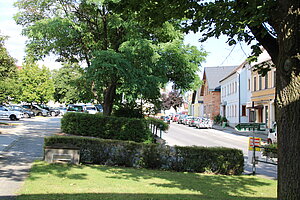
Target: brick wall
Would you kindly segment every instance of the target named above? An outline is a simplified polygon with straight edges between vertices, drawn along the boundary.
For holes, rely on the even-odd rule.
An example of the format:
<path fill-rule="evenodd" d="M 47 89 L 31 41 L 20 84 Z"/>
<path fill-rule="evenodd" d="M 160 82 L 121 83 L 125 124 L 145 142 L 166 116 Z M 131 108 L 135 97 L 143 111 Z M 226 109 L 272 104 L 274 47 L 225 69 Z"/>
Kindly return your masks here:
<path fill-rule="evenodd" d="M 219 114 L 220 114 L 220 102 L 221 104 L 220 92 L 218 91 L 210 91 L 203 97 L 204 103 L 204 108 L 205 106 L 204 112 L 206 115 L 206 116 L 211 118 L 211 119 L 215 116 Z"/>

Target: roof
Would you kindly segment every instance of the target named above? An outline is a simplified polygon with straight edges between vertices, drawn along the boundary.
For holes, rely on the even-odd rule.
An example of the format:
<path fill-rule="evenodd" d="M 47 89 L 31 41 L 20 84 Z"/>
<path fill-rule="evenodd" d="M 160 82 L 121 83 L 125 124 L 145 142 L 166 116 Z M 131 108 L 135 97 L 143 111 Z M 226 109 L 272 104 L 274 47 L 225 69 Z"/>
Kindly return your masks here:
<path fill-rule="evenodd" d="M 228 78 L 234 74 L 240 69 L 244 67 L 244 66 L 249 62 L 245 61 L 240 65 L 238 66 L 228 74 L 225 76 L 219 81 L 220 83 Z"/>
<path fill-rule="evenodd" d="M 206 78 L 206 82 L 207 80 L 208 86 L 210 91 L 218 90 L 220 89 L 220 85 L 219 81 L 221 80 L 233 71 L 234 69 L 238 67 L 239 66 L 220 66 L 216 67 L 208 67 L 204 68 L 204 75 Z"/>

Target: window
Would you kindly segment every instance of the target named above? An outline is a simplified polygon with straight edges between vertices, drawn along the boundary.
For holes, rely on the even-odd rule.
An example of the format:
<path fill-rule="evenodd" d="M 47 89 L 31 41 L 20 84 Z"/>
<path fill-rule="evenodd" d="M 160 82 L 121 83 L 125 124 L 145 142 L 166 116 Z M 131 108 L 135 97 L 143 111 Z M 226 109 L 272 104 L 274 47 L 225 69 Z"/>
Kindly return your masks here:
<path fill-rule="evenodd" d="M 237 91 L 237 82 L 235 82 L 235 94 Z"/>
<path fill-rule="evenodd" d="M 254 91 L 256 91 L 257 87 L 256 89 L 257 81 L 256 83 L 256 78 L 255 76 L 253 81 L 254 83 Z"/>
<path fill-rule="evenodd" d="M 262 90 L 262 76 L 259 76 L 259 90 Z"/>
<path fill-rule="evenodd" d="M 250 79 L 248 79 L 248 90 L 250 91 L 251 88 L 250 83 Z"/>
<path fill-rule="evenodd" d="M 268 106 L 265 106 L 265 122 L 268 127 L 269 115 L 268 110 Z"/>
<path fill-rule="evenodd" d="M 277 86 L 276 85 L 276 71 L 274 71 L 274 80 L 273 85 L 274 83 L 273 87 Z"/>
<path fill-rule="evenodd" d="M 269 88 L 268 87 L 268 72 L 265 77 L 265 89 Z"/>
<path fill-rule="evenodd" d="M 242 105 L 242 116 L 246 116 L 246 105 Z"/>

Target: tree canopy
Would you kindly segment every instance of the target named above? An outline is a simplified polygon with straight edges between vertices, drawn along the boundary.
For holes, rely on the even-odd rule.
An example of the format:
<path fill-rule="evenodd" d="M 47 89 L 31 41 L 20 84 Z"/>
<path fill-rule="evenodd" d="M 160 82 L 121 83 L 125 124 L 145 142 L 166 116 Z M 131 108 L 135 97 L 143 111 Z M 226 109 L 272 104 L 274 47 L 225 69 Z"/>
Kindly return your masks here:
<path fill-rule="evenodd" d="M 47 103 L 51 100 L 53 100 L 54 88 L 54 84 L 52 79 L 51 76 L 50 70 L 44 66 L 41 68 L 39 68 L 38 64 L 30 62 L 26 62 L 22 67 L 18 74 L 19 74 L 18 83 L 20 87 L 20 94 L 18 100 L 21 101 L 31 103 Z"/>
<path fill-rule="evenodd" d="M 58 61 L 66 61 L 71 63 L 84 61 L 87 65 L 85 78 L 90 85 L 93 93 L 98 102 L 103 103 L 104 113 L 108 115 L 112 112 L 113 105 L 117 97 L 122 94 L 127 100 L 134 101 L 138 98 L 150 99 L 159 98 L 159 88 L 169 81 L 173 81 L 177 87 L 183 90 L 190 89 L 197 80 L 196 74 L 206 54 L 203 50 L 202 53 L 194 47 L 187 46 L 182 44 L 183 36 L 179 29 L 179 21 L 167 22 L 158 28 L 147 26 L 139 21 L 137 15 L 133 12 L 125 14 L 114 12 L 114 0 L 88 0 L 74 1 L 66 0 L 42 0 L 37 2 L 33 0 L 20 0 L 15 4 L 21 11 L 14 17 L 17 23 L 24 26 L 23 33 L 30 39 L 27 43 L 27 54 L 36 59 L 41 59 L 46 55 L 52 53 L 58 56 Z"/>
<path fill-rule="evenodd" d="M 91 96 L 87 97 L 83 94 L 82 95 L 83 91 L 86 92 L 85 88 L 81 87 L 85 85 L 83 82 L 82 77 L 84 74 L 84 70 L 77 65 L 76 64 L 70 65 L 72 64 L 65 64 L 60 68 L 51 72 L 54 84 L 55 89 L 54 96 L 54 100 L 57 102 L 68 104 L 72 104 L 83 101 L 83 100 L 87 99 L 91 99 Z"/>
<path fill-rule="evenodd" d="M 16 70 L 17 72 L 16 60 L 10 56 L 7 50 L 4 45 L 4 43 L 6 39 L 6 37 L 0 35 L 0 86 L 1 84 L 0 91 L 0 103 L 7 102 L 12 98 L 14 97 L 17 90 L 16 79 Z"/>

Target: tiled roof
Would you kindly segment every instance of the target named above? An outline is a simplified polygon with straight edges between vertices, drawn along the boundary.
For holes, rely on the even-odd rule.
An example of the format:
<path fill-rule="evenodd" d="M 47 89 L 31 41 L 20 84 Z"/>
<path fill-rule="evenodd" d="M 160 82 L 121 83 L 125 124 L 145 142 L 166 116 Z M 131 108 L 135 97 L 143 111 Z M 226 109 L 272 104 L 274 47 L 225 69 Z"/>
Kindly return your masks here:
<path fill-rule="evenodd" d="M 204 68 L 204 73 L 206 77 L 206 80 L 208 84 L 209 90 L 212 91 L 220 89 L 220 85 L 219 81 L 221 80 L 233 71 L 237 66 L 219 66 L 217 67 L 208 67 Z"/>

